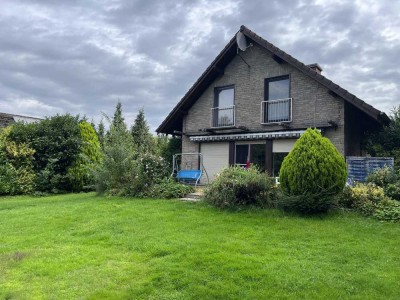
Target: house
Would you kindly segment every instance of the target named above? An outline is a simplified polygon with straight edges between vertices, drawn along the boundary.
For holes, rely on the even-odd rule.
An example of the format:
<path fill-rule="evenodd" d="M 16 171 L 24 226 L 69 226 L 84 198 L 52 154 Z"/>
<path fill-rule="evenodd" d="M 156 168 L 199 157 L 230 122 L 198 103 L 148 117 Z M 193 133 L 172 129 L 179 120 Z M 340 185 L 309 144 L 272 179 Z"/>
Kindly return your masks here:
<path fill-rule="evenodd" d="M 366 131 L 373 130 L 389 120 L 386 115 L 326 78 L 321 74 L 322 68 L 317 64 L 306 65 L 273 45 L 242 25 L 240 31 L 230 41 L 155 131 L 166 134 L 182 134 L 182 152 L 187 153 L 200 152 L 203 156 L 204 166 L 211 180 L 222 168 L 232 165 L 245 165 L 249 162 L 257 165 L 277 177 L 283 158 L 292 148 L 296 140 L 309 127 L 320 129 L 324 136 L 328 137 L 343 156 L 359 156 L 364 154 L 361 142 Z M 199 168 L 197 159 L 188 159 L 183 163 L 185 168 Z"/>
<path fill-rule="evenodd" d="M 3 128 L 8 126 L 16 122 L 20 122 L 21 121 L 26 123 L 30 123 L 37 122 L 43 119 L 39 118 L 31 117 L 27 116 L 23 116 L 14 114 L 2 113 L 0 111 L 0 128 Z"/>

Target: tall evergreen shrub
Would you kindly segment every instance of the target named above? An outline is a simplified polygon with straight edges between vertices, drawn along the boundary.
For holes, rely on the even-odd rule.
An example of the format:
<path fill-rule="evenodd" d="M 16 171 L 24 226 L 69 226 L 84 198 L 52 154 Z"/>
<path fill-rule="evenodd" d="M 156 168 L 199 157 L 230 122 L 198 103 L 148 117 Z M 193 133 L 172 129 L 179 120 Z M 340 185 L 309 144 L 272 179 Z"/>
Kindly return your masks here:
<path fill-rule="evenodd" d="M 131 195 L 134 188 L 134 184 L 137 178 L 138 169 L 136 159 L 137 155 L 132 136 L 128 131 L 122 114 L 122 108 L 121 103 L 118 102 L 113 119 L 109 119 L 106 115 L 106 119 L 110 122 L 110 128 L 105 136 L 104 141 L 103 158 L 101 164 L 96 168 L 95 175 L 96 189 L 99 194 L 105 193 L 111 195 Z"/>
<path fill-rule="evenodd" d="M 151 135 L 149 127 L 145 118 L 144 110 L 142 107 L 139 112 L 131 128 L 131 132 L 134 144 L 139 154 L 150 153 L 154 154 L 156 151 L 155 142 L 153 136 Z"/>
<path fill-rule="evenodd" d="M 284 159 L 280 172 L 280 185 L 286 196 L 282 202 L 284 208 L 296 210 L 307 213 L 320 212 L 326 211 L 333 203 L 333 196 L 342 191 L 345 185 L 347 174 L 346 165 L 343 157 L 338 151 L 328 138 L 322 137 L 321 133 L 315 129 L 307 129 L 305 133 L 297 140 L 292 150 Z"/>
<path fill-rule="evenodd" d="M 70 179 L 72 188 L 75 191 L 81 191 L 84 189 L 90 189 L 90 186 L 94 186 L 93 169 L 100 163 L 101 157 L 101 150 L 99 140 L 95 130 L 92 125 L 85 121 L 81 121 L 78 126 L 80 135 L 82 142 L 80 149 L 80 153 L 72 165 L 68 170 L 68 175 Z"/>

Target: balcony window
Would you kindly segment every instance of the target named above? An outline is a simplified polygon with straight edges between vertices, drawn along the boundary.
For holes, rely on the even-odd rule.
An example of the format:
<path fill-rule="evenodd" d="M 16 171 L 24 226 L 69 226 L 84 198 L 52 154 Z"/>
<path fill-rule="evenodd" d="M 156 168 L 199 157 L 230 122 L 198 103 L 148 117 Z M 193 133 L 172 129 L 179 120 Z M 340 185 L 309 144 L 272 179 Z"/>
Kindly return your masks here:
<path fill-rule="evenodd" d="M 212 127 L 229 127 L 235 125 L 235 117 L 234 94 L 234 86 L 229 86 L 225 87 L 216 88 L 215 91 L 214 106 L 212 109 Z"/>
<path fill-rule="evenodd" d="M 289 76 L 283 76 L 279 77 L 271 78 L 265 80 L 265 99 L 262 103 L 262 118 L 261 122 L 264 124 L 272 123 L 287 122 L 291 122 L 291 110 L 292 102 L 290 96 L 290 80 Z"/>

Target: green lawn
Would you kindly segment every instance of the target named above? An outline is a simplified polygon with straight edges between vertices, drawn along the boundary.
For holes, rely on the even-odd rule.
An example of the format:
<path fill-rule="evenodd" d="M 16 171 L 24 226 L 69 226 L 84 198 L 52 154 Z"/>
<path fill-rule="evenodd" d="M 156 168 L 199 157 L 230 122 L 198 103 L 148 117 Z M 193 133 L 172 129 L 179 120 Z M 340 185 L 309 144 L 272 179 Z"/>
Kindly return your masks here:
<path fill-rule="evenodd" d="M 336 213 L 323 218 L 303 218 L 272 210 L 249 210 L 237 212 L 220 211 L 204 203 L 189 203 L 172 200 L 142 200 L 98 197 L 93 194 L 76 194 L 42 198 L 22 197 L 0 198 L 0 299 L 214 299 L 268 299 L 272 298 L 305 299 L 398 299 L 400 294 L 400 225 L 383 223 L 348 213 Z"/>

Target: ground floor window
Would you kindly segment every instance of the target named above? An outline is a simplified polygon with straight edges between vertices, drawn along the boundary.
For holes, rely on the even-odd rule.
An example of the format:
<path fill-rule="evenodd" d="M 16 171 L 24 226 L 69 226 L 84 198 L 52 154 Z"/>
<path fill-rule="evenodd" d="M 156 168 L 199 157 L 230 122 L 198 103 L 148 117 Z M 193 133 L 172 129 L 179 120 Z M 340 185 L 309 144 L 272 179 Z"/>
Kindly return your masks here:
<path fill-rule="evenodd" d="M 273 153 L 273 176 L 275 177 L 279 177 L 279 174 L 282 163 L 284 159 L 287 155 L 289 153 L 285 152 L 281 152 L 283 153 Z"/>
<path fill-rule="evenodd" d="M 265 144 L 235 144 L 235 165 L 245 167 L 249 162 L 251 165 L 255 165 L 261 170 L 265 170 Z"/>

